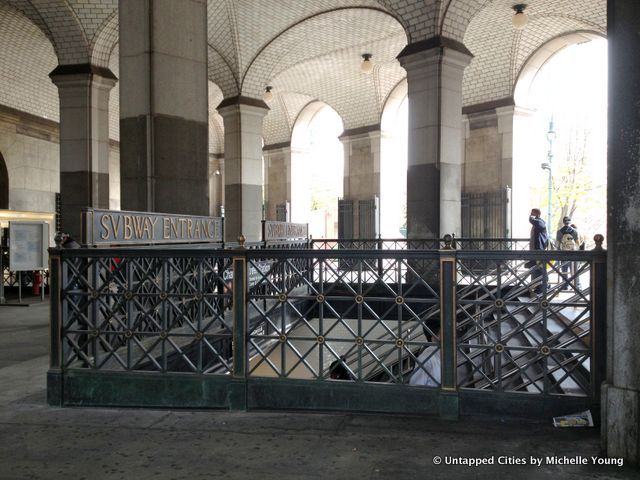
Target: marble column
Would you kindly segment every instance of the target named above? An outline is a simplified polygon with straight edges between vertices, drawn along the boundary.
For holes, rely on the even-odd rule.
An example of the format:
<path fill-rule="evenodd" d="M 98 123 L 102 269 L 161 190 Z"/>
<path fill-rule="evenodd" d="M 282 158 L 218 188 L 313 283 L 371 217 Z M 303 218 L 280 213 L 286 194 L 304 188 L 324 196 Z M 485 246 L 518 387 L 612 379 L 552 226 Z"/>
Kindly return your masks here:
<path fill-rule="evenodd" d="M 267 105 L 261 100 L 244 97 L 226 98 L 217 108 L 224 121 L 225 183 L 225 237 L 227 241 L 235 241 L 241 233 L 248 241 L 259 241 L 261 236 L 262 205 L 263 201 L 262 132 L 263 120 L 268 111 Z"/>
<path fill-rule="evenodd" d="M 343 145 L 344 153 L 343 199 L 356 201 L 368 201 L 376 197 L 380 200 L 381 190 L 381 136 L 380 125 L 372 125 L 345 131 L 339 138 Z M 355 238 L 370 238 L 380 232 L 359 232 L 360 222 L 358 216 L 358 209 L 354 207 L 354 214 L 353 225 Z M 377 214 L 379 219 L 379 210 Z"/>
<path fill-rule="evenodd" d="M 208 190 L 208 142 L 207 9 L 206 0 L 143 0 L 137 1 L 119 0 L 120 54 L 120 135 L 122 208 L 128 210 L 207 215 L 209 211 Z"/>
<path fill-rule="evenodd" d="M 460 234 L 461 222 L 461 195 L 463 148 L 462 113 L 462 83 L 464 70 L 472 58 L 471 53 L 460 42 L 442 37 L 435 37 L 424 41 L 407 45 L 399 55 L 398 59 L 407 72 L 409 107 L 408 135 L 407 204 L 407 228 L 409 238 L 436 237 L 446 233 Z"/>
<path fill-rule="evenodd" d="M 61 65 L 51 72 L 50 78 L 58 88 L 60 103 L 60 162 L 61 230 L 79 241 L 81 237 L 81 210 L 86 207 L 109 209 L 109 92 L 117 81 L 115 76 L 110 70 L 87 64 Z"/>
<path fill-rule="evenodd" d="M 268 220 L 277 220 L 277 205 L 287 203 L 291 204 L 292 197 L 291 190 L 291 163 L 292 151 L 290 143 L 286 142 L 265 146 L 263 150 L 263 154 L 265 165 L 265 218 Z"/>
<path fill-rule="evenodd" d="M 608 264 L 607 285 L 608 289 L 607 310 L 607 365 L 606 382 L 602 390 L 603 415 L 602 424 L 603 447 L 609 457 L 623 457 L 627 463 L 640 465 L 640 323 L 637 318 L 640 307 L 640 284 L 637 277 L 640 269 L 640 151 L 640 59 L 637 54 L 640 28 L 640 3 L 635 0 L 609 0 L 607 13 L 609 52 L 608 171 L 608 217 L 607 226 Z"/>

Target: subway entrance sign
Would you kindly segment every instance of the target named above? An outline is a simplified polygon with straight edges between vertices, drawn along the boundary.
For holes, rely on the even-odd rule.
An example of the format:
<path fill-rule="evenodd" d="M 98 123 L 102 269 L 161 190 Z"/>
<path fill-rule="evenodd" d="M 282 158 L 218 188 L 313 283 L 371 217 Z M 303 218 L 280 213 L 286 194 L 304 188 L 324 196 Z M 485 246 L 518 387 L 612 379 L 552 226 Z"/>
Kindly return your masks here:
<path fill-rule="evenodd" d="M 83 234 L 82 243 L 86 245 L 164 244 L 177 243 L 214 243 L 223 241 L 223 219 L 219 217 L 213 217 L 145 212 L 106 210 L 98 209 L 85 209 L 83 213 Z"/>

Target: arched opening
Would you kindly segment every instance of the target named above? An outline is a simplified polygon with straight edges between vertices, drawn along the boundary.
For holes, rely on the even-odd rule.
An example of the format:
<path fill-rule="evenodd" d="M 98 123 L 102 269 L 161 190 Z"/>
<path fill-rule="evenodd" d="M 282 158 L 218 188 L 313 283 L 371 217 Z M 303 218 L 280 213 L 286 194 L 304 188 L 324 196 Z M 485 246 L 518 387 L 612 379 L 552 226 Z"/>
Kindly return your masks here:
<path fill-rule="evenodd" d="M 406 180 L 407 168 L 408 103 L 407 90 L 407 83 L 404 79 L 390 94 L 385 105 L 381 119 L 381 132 L 380 189 L 380 207 L 381 211 L 380 224 L 380 233 L 383 238 L 395 238 L 401 236 L 406 237 L 406 206 L 407 184 Z"/>
<path fill-rule="evenodd" d="M 595 34 L 576 33 L 550 41 L 533 56 L 522 71 L 514 92 L 517 106 L 527 106 L 527 114 L 519 119 L 514 118 L 514 228 L 518 236 L 526 235 L 529 226 L 523 220 L 532 206 L 540 207 L 552 238 L 561 226 L 563 217 L 569 216 L 582 234 L 589 239 L 595 234 L 606 232 L 606 159 L 607 113 L 606 41 Z"/>
<path fill-rule="evenodd" d="M 335 238 L 337 234 L 338 200 L 343 193 L 344 151 L 338 137 L 343 132 L 343 123 L 336 111 L 322 102 L 312 102 L 301 111 L 293 129 L 291 144 L 291 222 L 309 223 L 309 233 L 316 238 Z"/>
<path fill-rule="evenodd" d="M 1 153 L 0 154 L 0 209 L 9 209 L 9 182 L 7 166 Z"/>

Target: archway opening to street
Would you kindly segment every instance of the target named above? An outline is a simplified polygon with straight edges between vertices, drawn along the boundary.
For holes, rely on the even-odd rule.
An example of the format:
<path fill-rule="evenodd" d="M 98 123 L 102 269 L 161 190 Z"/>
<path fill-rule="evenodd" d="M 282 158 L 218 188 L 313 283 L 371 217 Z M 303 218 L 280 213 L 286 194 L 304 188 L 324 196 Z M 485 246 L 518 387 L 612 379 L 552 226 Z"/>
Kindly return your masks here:
<path fill-rule="evenodd" d="M 407 160 L 408 130 L 408 108 L 407 83 L 404 79 L 390 94 L 385 105 L 381 119 L 380 195 L 380 233 L 383 238 L 389 238 L 406 237 Z"/>
<path fill-rule="evenodd" d="M 534 55 L 522 72 L 515 93 L 516 105 L 527 107 L 527 118 L 519 124 L 514 122 L 514 231 L 526 236 L 528 228 L 526 220 L 530 208 L 537 205 L 542 211 L 552 237 L 562 225 L 562 219 L 568 216 L 588 241 L 597 233 L 606 233 L 607 60 L 607 41 L 593 34 L 576 33 L 549 42 L 538 55 Z"/>
<path fill-rule="evenodd" d="M 337 112 L 329 106 L 321 102 L 312 102 L 304 108 L 298 117 L 292 133 L 291 152 L 291 222 L 309 223 L 309 233 L 315 238 L 337 238 L 338 200 L 343 195 L 344 149 L 338 138 L 343 130 L 343 122 Z"/>

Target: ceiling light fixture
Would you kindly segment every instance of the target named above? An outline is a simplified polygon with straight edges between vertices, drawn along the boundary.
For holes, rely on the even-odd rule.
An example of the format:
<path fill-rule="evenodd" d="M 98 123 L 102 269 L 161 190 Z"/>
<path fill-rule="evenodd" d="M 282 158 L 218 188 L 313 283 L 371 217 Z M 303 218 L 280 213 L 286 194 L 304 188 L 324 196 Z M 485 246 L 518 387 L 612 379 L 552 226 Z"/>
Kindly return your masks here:
<path fill-rule="evenodd" d="M 528 22 L 528 15 L 523 10 L 528 6 L 525 4 L 517 4 L 512 7 L 515 12 L 512 18 L 512 23 L 514 28 L 519 30 L 524 28 Z"/>
<path fill-rule="evenodd" d="M 263 100 L 268 103 L 269 102 L 273 100 L 272 86 L 266 86 L 265 91 L 263 95 Z"/>
<path fill-rule="evenodd" d="M 363 59 L 363 60 L 361 64 L 361 71 L 364 73 L 371 73 L 373 69 L 373 63 L 371 62 L 372 54 L 368 53 L 366 53 L 361 55 Z"/>

